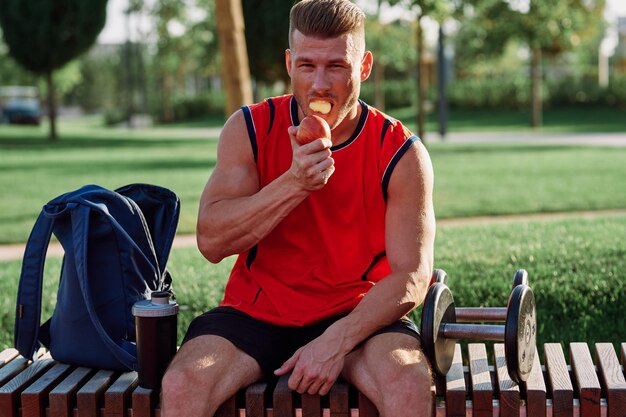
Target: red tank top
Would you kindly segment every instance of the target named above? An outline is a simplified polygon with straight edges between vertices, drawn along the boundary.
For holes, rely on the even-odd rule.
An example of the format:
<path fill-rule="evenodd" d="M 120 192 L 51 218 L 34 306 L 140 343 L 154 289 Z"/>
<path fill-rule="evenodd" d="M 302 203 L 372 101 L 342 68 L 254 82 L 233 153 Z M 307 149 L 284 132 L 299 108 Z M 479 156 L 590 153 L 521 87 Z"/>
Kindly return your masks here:
<path fill-rule="evenodd" d="M 418 138 L 399 122 L 359 101 L 362 111 L 356 130 L 347 141 L 331 148 L 336 170 L 324 188 L 313 192 L 276 226 L 274 230 L 251 249 L 239 255 L 229 278 L 221 305 L 230 306 L 261 320 L 283 326 L 304 326 L 353 309 L 372 286 L 391 272 L 385 256 L 385 226 L 386 190 L 390 176 L 398 160 Z M 287 127 L 299 124 L 297 103 L 292 95 L 285 95 L 242 108 L 258 170 L 261 188 L 265 186 L 287 171 L 291 166 L 292 150 Z"/>

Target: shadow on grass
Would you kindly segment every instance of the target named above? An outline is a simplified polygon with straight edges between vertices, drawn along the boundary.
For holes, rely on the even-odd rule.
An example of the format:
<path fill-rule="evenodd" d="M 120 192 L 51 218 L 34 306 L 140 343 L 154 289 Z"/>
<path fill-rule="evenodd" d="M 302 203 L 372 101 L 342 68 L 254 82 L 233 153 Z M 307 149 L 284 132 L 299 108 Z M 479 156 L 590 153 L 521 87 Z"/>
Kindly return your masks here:
<path fill-rule="evenodd" d="M 200 139 L 196 138 L 165 138 L 143 137 L 123 137 L 125 138 L 109 137 L 63 136 L 57 142 L 53 143 L 46 137 L 41 136 L 40 134 L 26 135 L 18 137 L 10 137 L 2 135 L 0 131 L 0 149 L 31 150 L 59 150 L 93 148 L 163 147 L 172 146 L 181 146 L 192 145 L 197 146 L 203 143 L 217 143 L 213 138 Z"/>
<path fill-rule="evenodd" d="M 545 153 L 571 151 L 578 151 L 582 149 L 594 149 L 587 146 L 567 145 L 514 144 L 510 143 L 504 143 L 500 144 L 496 143 L 482 144 L 427 144 L 428 151 L 434 154 L 488 154 L 492 155 L 497 154 L 526 153 Z"/>
<path fill-rule="evenodd" d="M 113 160 L 101 161 L 95 160 L 89 161 L 64 161 L 61 166 L 58 160 L 41 162 L 27 163 L 22 162 L 17 166 L 0 166 L 0 172 L 22 171 L 29 170 L 45 170 L 51 173 L 57 174 L 83 172 L 127 172 L 131 173 L 139 171 L 161 171 L 165 170 L 172 171 L 199 170 L 213 169 L 216 163 L 216 158 L 208 158 L 201 160 L 179 159 L 162 159 L 157 161 L 153 160 Z"/>

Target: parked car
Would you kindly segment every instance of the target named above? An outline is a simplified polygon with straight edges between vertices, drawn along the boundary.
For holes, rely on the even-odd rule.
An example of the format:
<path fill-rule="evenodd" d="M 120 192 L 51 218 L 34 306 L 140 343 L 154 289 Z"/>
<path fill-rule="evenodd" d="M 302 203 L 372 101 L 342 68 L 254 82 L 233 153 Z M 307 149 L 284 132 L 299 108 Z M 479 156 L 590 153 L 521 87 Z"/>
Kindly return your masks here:
<path fill-rule="evenodd" d="M 2 110 L 3 116 L 1 117 L 11 124 L 24 124 L 39 125 L 41 118 L 41 107 L 38 99 L 32 98 L 14 98 L 7 101 Z"/>

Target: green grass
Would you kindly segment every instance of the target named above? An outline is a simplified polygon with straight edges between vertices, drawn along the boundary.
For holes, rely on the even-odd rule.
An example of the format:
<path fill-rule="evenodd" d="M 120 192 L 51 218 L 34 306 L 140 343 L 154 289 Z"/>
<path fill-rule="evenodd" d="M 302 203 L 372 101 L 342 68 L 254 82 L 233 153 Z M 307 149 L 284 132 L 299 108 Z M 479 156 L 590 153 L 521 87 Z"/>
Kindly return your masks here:
<path fill-rule="evenodd" d="M 97 184 L 109 188 L 115 188 L 131 183 L 142 182 L 160 185 L 175 190 L 181 201 L 181 215 L 179 231 L 188 233 L 194 231 L 199 196 L 215 162 L 217 141 L 215 137 L 191 137 L 187 131 L 163 130 L 128 132 L 124 130 L 99 130 L 76 127 L 56 144 L 51 144 L 40 135 L 25 135 L 17 138 L 12 132 L 15 128 L 4 131 L 5 127 L 0 127 L 0 151 L 2 158 L 0 169 L 0 193 L 3 197 L 0 201 L 0 243 L 25 241 L 41 206 L 56 196 L 87 184 Z M 97 133 L 86 134 L 92 130 Z"/>
<path fill-rule="evenodd" d="M 216 153 L 215 130 L 177 128 L 136 130 L 96 128 L 98 119 L 86 118 L 59 126 L 63 136 L 57 144 L 50 144 L 38 128 L 0 127 L 0 196 L 0 243 L 24 242 L 42 205 L 56 196 L 87 184 L 98 184 L 112 189 L 133 182 L 152 183 L 172 189 L 180 197 L 182 211 L 178 230 L 182 233 L 192 233 L 195 227 L 199 196 L 215 163 Z M 468 216 L 626 208 L 626 194 L 622 191 L 626 175 L 626 148 L 576 147 L 541 145 L 470 145 L 432 144 L 430 150 L 435 172 L 435 207 L 438 218 Z"/>
<path fill-rule="evenodd" d="M 575 107 L 571 108 L 545 109 L 543 113 L 543 126 L 535 130 L 541 132 L 579 133 L 590 132 L 626 132 L 626 109 L 595 107 Z M 448 132 L 489 131 L 523 131 L 530 132 L 534 131 L 530 126 L 531 115 L 528 110 L 470 109 L 449 109 Z M 388 112 L 393 116 L 407 124 L 410 129 L 416 132 L 416 109 L 408 107 Z M 426 132 L 438 132 L 438 117 L 436 113 L 427 114 L 426 127 Z"/>
<path fill-rule="evenodd" d="M 616 343 L 626 341 L 626 328 L 623 324 L 626 304 L 626 233 L 626 217 L 606 217 L 606 218 L 527 222 L 474 226 L 439 227 L 436 243 L 436 267 L 445 269 L 449 276 L 448 284 L 454 294 L 456 306 L 505 306 L 507 300 L 513 275 L 518 268 L 527 268 L 538 306 L 538 344 L 557 341 L 610 342 Z M 174 286 L 181 308 L 179 316 L 179 343 L 192 318 L 219 303 L 234 257 L 229 258 L 217 265 L 210 264 L 193 248 L 173 250 L 169 266 L 174 278 Z M 0 298 L 0 348 L 12 345 L 15 300 L 20 267 L 20 261 L 0 263 L 0 291 L 5 295 Z M 61 262 L 59 258 L 52 258 L 47 261 L 42 318 L 49 317 L 55 303 L 56 289 Z"/>
<path fill-rule="evenodd" d="M 626 208 L 626 193 L 623 188 L 626 175 L 626 148 L 577 147 L 538 145 L 457 145 L 438 145 L 430 147 L 435 174 L 435 208 L 439 218 L 491 215 Z"/>

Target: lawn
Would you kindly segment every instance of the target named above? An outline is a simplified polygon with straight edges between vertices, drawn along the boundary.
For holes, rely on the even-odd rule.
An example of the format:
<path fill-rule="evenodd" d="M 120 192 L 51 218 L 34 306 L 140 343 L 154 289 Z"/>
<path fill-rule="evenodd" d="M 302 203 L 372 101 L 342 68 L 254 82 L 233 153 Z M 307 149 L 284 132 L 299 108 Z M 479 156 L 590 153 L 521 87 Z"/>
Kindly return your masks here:
<path fill-rule="evenodd" d="M 513 274 L 519 268 L 527 268 L 538 306 L 538 344 L 555 341 L 614 342 L 626 342 L 626 328 L 623 324 L 625 315 L 623 309 L 626 304 L 626 240 L 626 217 L 607 217 L 603 218 L 550 221 L 539 221 L 473 226 L 448 226 L 439 228 L 436 243 L 436 266 L 447 271 L 451 288 L 457 306 L 506 306 Z M 229 258 L 216 265 L 210 264 L 193 248 L 173 250 L 169 266 L 174 278 L 174 286 L 181 308 L 179 316 L 179 342 L 192 317 L 215 305 L 219 302 L 233 258 Z M 4 294 L 0 299 L 0 348 L 12 345 L 12 339 L 16 291 L 20 268 L 20 261 L 0 263 L 0 292 Z M 61 258 L 52 258 L 47 261 L 44 285 L 43 319 L 49 316 L 54 306 Z"/>
<path fill-rule="evenodd" d="M 112 188 L 135 182 L 153 183 L 172 189 L 181 199 L 180 233 L 190 233 L 194 231 L 199 196 L 216 160 L 216 131 L 208 129 L 186 129 L 179 127 L 135 131 L 96 129 L 89 120 L 67 126 L 61 125 L 62 139 L 54 146 L 45 141 L 38 129 L 0 128 L 0 196 L 0 243 L 25 242 L 41 206 L 59 194 L 93 183 Z M 437 218 L 547 212 L 626 208 L 626 194 L 622 191 L 626 172 L 626 148 L 572 147 L 545 145 L 469 145 L 433 144 L 429 147 L 435 171 L 435 205 Z"/>

